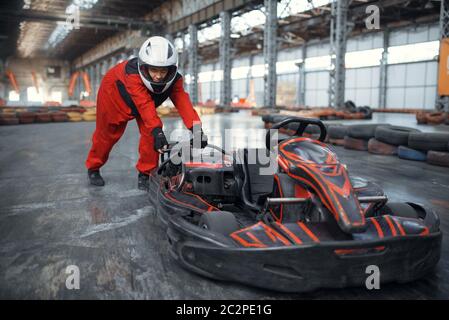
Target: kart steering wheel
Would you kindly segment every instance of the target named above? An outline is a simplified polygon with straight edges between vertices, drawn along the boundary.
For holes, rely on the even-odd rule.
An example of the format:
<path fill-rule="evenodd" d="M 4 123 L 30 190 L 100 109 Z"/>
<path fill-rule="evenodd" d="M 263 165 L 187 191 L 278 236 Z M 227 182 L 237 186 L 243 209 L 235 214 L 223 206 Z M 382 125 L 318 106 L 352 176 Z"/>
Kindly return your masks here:
<path fill-rule="evenodd" d="M 327 134 L 327 130 L 322 121 L 317 119 L 297 117 L 290 117 L 280 122 L 276 123 L 267 131 L 266 136 L 266 147 L 268 151 L 270 148 L 270 142 L 272 138 L 272 133 L 271 129 L 278 129 L 287 125 L 288 124 L 298 122 L 299 126 L 294 135 L 301 136 L 304 132 L 307 126 L 311 124 L 312 125 L 317 125 L 320 129 L 320 135 L 318 139 L 319 141 L 324 142 L 325 138 Z"/>

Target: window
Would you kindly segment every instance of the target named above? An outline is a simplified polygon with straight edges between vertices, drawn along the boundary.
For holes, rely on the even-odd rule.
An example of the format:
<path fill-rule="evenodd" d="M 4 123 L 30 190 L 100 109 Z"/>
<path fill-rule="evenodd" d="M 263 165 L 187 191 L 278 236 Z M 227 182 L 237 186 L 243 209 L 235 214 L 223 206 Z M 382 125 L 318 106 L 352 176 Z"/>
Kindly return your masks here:
<path fill-rule="evenodd" d="M 8 97 L 9 101 L 11 101 L 16 102 L 20 100 L 20 95 L 14 90 L 10 91 L 9 92 L 9 99 Z"/>
<path fill-rule="evenodd" d="M 62 92 L 60 91 L 52 91 L 50 98 L 50 101 L 55 101 L 61 103 L 62 103 Z"/>
<path fill-rule="evenodd" d="M 37 92 L 36 88 L 34 86 L 32 87 L 28 87 L 27 89 L 27 93 L 28 101 L 31 102 L 43 102 L 43 99 L 42 92 Z"/>
<path fill-rule="evenodd" d="M 431 41 L 429 42 L 418 43 L 398 46 L 389 47 L 388 60 L 388 64 L 404 63 L 421 61 L 432 60 L 439 54 L 439 41 Z"/>

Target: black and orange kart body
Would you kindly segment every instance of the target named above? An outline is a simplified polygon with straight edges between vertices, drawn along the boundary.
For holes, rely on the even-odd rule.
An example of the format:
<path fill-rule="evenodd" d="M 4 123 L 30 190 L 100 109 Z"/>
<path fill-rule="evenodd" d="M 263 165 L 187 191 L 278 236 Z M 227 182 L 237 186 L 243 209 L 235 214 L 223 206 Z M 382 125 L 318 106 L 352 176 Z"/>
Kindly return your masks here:
<path fill-rule="evenodd" d="M 210 278 L 238 282 L 253 286 L 285 292 L 305 292 L 320 288 L 339 288 L 351 286 L 364 286 L 368 275 L 367 268 L 374 265 L 380 269 L 380 283 L 395 282 L 409 282 L 424 276 L 436 266 L 440 257 L 442 235 L 439 229 L 439 218 L 432 210 L 416 203 L 391 203 L 379 186 L 362 178 L 350 176 L 346 167 L 323 141 L 326 135 L 326 128 L 320 120 L 300 118 L 289 118 L 272 126 L 266 137 L 266 149 L 242 149 L 229 154 L 217 147 L 211 146 L 224 154 L 216 162 L 186 161 L 174 165 L 171 156 L 164 158 L 159 168 L 155 169 L 150 176 L 150 199 L 155 206 L 157 215 L 166 226 L 171 255 L 182 265 L 192 271 Z M 274 147 L 269 146 L 275 137 L 272 132 L 291 123 L 298 123 L 296 136 L 277 140 Z M 307 125 L 317 125 L 321 132 L 318 140 L 301 137 Z M 262 155 L 275 160 L 275 170 L 265 161 L 254 155 Z"/>

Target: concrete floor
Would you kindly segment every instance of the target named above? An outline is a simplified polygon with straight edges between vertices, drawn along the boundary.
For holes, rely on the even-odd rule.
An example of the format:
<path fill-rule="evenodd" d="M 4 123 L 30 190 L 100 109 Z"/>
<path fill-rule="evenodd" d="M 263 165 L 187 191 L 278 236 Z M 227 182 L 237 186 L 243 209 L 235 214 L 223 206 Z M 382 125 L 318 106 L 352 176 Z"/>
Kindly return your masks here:
<path fill-rule="evenodd" d="M 112 151 L 109 161 L 102 171 L 107 183 L 103 189 L 88 186 L 84 164 L 95 124 L 83 122 L 40 124 L 0 127 L 0 298 L 5 299 L 271 299 L 369 299 L 373 298 L 396 299 L 449 298 L 449 169 L 399 159 L 395 157 L 381 156 L 334 147 L 341 160 L 348 164 L 350 172 L 373 180 L 382 186 L 392 201 L 413 201 L 433 206 L 441 218 L 441 227 L 444 233 L 442 257 L 435 273 L 422 280 L 403 285 L 394 284 L 384 285 L 378 291 L 369 291 L 363 288 L 353 288 L 341 290 L 323 290 L 301 295 L 283 294 L 250 288 L 241 285 L 208 280 L 182 269 L 169 256 L 165 234 L 155 217 L 145 192 L 137 190 L 136 171 L 138 131 L 134 122 L 130 123 L 125 135 Z M 250 129 L 263 127 L 260 117 L 252 117 L 245 112 L 236 114 L 202 116 L 205 132 L 211 136 L 233 126 L 238 127 L 250 138 L 245 144 L 260 144 L 262 135 Z M 68 265 L 76 265 L 80 268 L 81 281 L 79 290 L 68 290 L 65 286 L 66 277 L 65 270 Z M 375 121 L 414 126 L 414 117 L 409 115 L 375 114 Z M 164 119 L 167 132 L 182 125 L 178 119 Z M 425 130 L 447 130 L 447 125 L 436 128 L 421 126 Z"/>

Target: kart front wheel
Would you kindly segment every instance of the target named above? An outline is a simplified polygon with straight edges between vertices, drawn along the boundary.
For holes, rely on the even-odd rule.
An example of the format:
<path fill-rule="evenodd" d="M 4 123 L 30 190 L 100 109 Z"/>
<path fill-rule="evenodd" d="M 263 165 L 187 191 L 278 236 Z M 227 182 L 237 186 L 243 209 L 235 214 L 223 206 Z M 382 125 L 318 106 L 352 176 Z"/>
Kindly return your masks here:
<path fill-rule="evenodd" d="M 235 231 L 241 229 L 235 217 L 231 212 L 221 211 L 210 211 L 212 212 L 207 212 L 202 215 L 199 222 L 199 227 L 214 232 L 227 236 Z"/>

